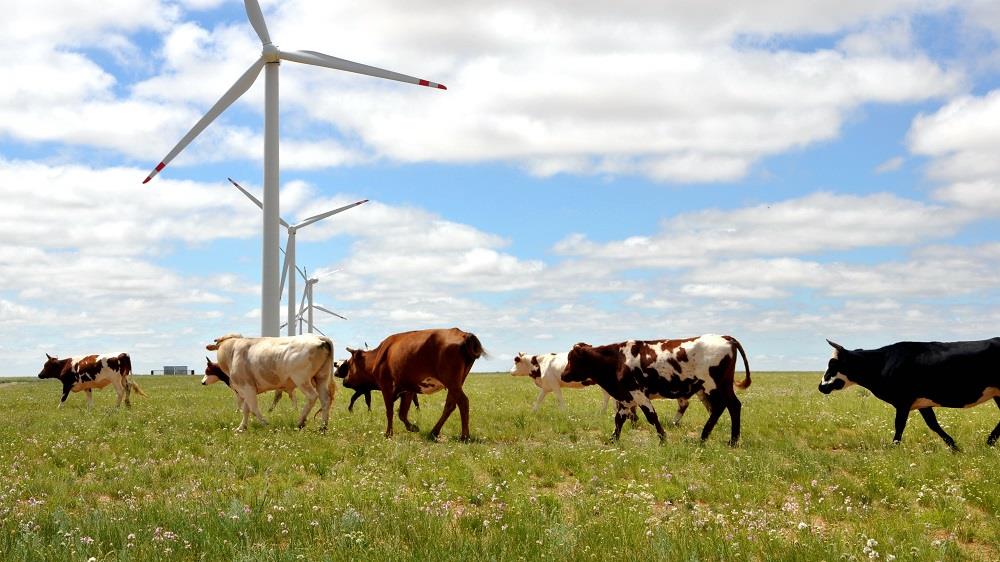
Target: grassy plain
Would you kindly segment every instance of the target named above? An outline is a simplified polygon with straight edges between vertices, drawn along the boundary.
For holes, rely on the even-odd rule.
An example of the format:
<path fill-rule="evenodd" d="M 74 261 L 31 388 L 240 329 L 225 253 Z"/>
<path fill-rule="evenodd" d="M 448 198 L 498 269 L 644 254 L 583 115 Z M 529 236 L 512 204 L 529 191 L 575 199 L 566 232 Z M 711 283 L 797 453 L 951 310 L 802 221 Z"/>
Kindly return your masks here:
<path fill-rule="evenodd" d="M 202 388 L 197 377 L 137 377 L 149 398 L 137 398 L 131 411 L 113 409 L 113 392 L 96 392 L 94 410 L 87 411 L 83 395 L 71 395 L 66 408 L 56 411 L 59 389 L 50 380 L 0 384 L 0 560 L 405 560 L 907 560 L 1000 560 L 1000 448 L 986 448 L 985 438 L 1000 417 L 992 403 L 965 411 L 939 410 L 939 420 L 965 450 L 953 455 L 915 414 L 900 447 L 890 446 L 892 413 L 889 407 L 856 387 L 826 398 L 816 391 L 819 374 L 755 373 L 753 385 L 742 393 L 744 426 L 740 448 L 728 448 L 729 418 L 724 415 L 707 445 L 696 439 L 707 413 L 696 401 L 662 446 L 647 423 L 625 428 L 619 445 L 608 444 L 612 414 L 602 414 L 597 390 L 566 391 L 567 409 L 560 411 L 550 396 L 537 414 L 529 411 L 537 389 L 523 377 L 473 375 L 468 382 L 474 442 L 459 443 L 457 411 L 444 428 L 442 442 L 428 442 L 425 435 L 440 414 L 444 393 L 422 398 L 423 409 L 413 415 L 423 432 L 409 434 L 398 424 L 394 440 L 383 439 L 384 411 L 376 393 L 372 411 L 346 412 L 348 392 L 338 391 L 329 432 L 318 434 L 315 423 L 297 432 L 290 404 L 279 404 L 266 428 L 254 423 L 246 434 L 233 434 L 238 418 L 230 392 L 222 385 Z M 674 402 L 657 401 L 660 417 L 672 419 Z"/>

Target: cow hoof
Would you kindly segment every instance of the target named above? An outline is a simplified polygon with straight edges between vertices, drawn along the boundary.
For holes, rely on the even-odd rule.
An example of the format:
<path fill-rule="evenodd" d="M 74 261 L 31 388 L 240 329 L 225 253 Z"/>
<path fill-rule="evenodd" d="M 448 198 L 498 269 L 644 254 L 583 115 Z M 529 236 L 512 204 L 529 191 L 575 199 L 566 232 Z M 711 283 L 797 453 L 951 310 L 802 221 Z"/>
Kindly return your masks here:
<path fill-rule="evenodd" d="M 464 435 L 460 436 L 459 440 L 464 443 L 467 443 L 471 441 L 471 439 L 470 435 Z"/>
<path fill-rule="evenodd" d="M 390 439 L 393 437 L 393 433 L 391 432 L 385 432 L 384 436 L 386 439 Z"/>
<path fill-rule="evenodd" d="M 407 431 L 412 432 L 419 432 L 419 427 L 415 424 L 410 424 L 406 426 Z"/>
<path fill-rule="evenodd" d="M 996 443 L 998 438 L 991 437 L 989 438 L 988 438 L 986 442 L 987 446 L 993 447 Z"/>
<path fill-rule="evenodd" d="M 954 443 L 949 445 L 950 449 L 952 453 L 961 453 L 961 449 L 955 444 Z"/>
<path fill-rule="evenodd" d="M 730 440 L 729 442 L 729 446 L 732 448 L 737 448 L 738 446 L 738 440 Z"/>

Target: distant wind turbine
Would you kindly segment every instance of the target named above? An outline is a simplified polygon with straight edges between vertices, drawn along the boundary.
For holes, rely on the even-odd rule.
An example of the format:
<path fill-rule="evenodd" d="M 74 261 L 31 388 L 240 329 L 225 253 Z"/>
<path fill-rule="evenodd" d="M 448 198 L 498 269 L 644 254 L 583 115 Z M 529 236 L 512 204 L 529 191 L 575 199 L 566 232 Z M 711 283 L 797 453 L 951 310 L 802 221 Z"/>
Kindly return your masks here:
<path fill-rule="evenodd" d="M 312 51 L 282 51 L 272 43 L 258 0 L 244 0 L 245 9 L 250 23 L 262 42 L 262 54 L 238 79 L 162 160 L 142 183 L 149 182 L 216 118 L 249 89 L 261 71 L 265 69 L 264 163 L 263 170 L 264 182 L 262 258 L 261 336 L 277 336 L 279 332 L 279 301 L 280 297 L 278 264 L 279 242 L 279 140 L 278 135 L 279 113 L 279 65 L 282 60 L 345 71 L 445 90 L 444 85 L 383 69 L 353 62 Z"/>
<path fill-rule="evenodd" d="M 300 324 L 300 333 L 302 333 L 301 325 L 305 320 L 307 327 L 307 333 L 313 333 L 314 329 L 322 335 L 326 335 L 314 325 L 314 316 L 313 311 L 318 310 L 345 320 L 349 319 L 322 306 L 314 303 L 313 294 L 313 287 L 322 278 L 337 273 L 340 269 L 327 272 L 312 278 L 308 276 L 304 269 L 295 268 L 305 281 L 305 285 L 298 313 L 295 318 Z M 286 325 L 282 323 L 282 328 Z M 290 323 L 295 320 L 289 320 Z"/>
<path fill-rule="evenodd" d="M 295 335 L 295 310 L 296 288 L 295 275 L 289 275 L 290 267 L 296 269 L 296 235 L 298 230 L 324 219 L 368 202 L 366 199 L 310 217 L 294 225 L 290 224 L 278 215 L 280 224 L 286 228 L 288 236 L 284 252 L 285 256 L 278 292 L 279 299 L 286 279 L 288 284 L 287 315 L 287 321 L 281 326 L 287 326 L 287 336 Z M 241 186 L 231 178 L 227 178 L 235 187 L 260 208 L 263 209 L 263 205 L 260 200 Z"/>

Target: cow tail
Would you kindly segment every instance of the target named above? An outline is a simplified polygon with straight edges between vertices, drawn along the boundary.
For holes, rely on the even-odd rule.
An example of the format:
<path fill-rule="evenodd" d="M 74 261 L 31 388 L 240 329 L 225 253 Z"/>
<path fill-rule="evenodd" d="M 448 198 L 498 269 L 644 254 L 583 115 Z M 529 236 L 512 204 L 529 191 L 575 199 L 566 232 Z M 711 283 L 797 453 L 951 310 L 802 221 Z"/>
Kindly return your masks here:
<path fill-rule="evenodd" d="M 334 347 L 332 339 L 322 336 L 321 339 L 323 342 L 322 347 L 328 351 L 329 355 L 329 360 L 330 370 L 328 378 L 328 388 L 332 405 L 334 400 L 337 388 L 336 384 L 336 380 L 334 376 L 335 368 L 334 363 Z"/>
<path fill-rule="evenodd" d="M 464 341 L 462 344 L 462 350 L 468 360 L 472 362 L 483 356 L 490 357 L 483 348 L 481 343 L 477 336 L 471 333 L 467 333 Z"/>
<path fill-rule="evenodd" d="M 148 395 L 141 389 L 137 383 L 130 379 L 127 384 L 130 386 L 132 392 L 134 392 L 143 397 L 148 397 Z"/>
<path fill-rule="evenodd" d="M 743 381 L 734 383 L 736 387 L 742 389 L 748 388 L 751 384 L 751 374 L 746 354 L 741 344 L 735 338 L 731 338 L 731 341 L 742 357 L 745 369 L 745 377 Z"/>

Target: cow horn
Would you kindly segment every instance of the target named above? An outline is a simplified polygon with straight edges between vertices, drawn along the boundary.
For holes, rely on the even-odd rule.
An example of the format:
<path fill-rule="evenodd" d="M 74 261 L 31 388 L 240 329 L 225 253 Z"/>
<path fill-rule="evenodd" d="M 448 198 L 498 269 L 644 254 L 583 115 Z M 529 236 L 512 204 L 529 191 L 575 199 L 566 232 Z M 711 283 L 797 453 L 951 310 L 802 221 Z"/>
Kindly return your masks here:
<path fill-rule="evenodd" d="M 844 347 L 828 339 L 826 339 L 827 342 L 830 346 L 839 351 L 844 351 L 845 349 Z"/>
<path fill-rule="evenodd" d="M 205 359 L 206 357 L 206 361 L 209 365 L 210 364 L 212 363 L 209 357 L 206 356 Z"/>
<path fill-rule="evenodd" d="M 55 358 L 46 353 L 46 357 L 51 360 L 52 359 L 53 359 Z"/>

